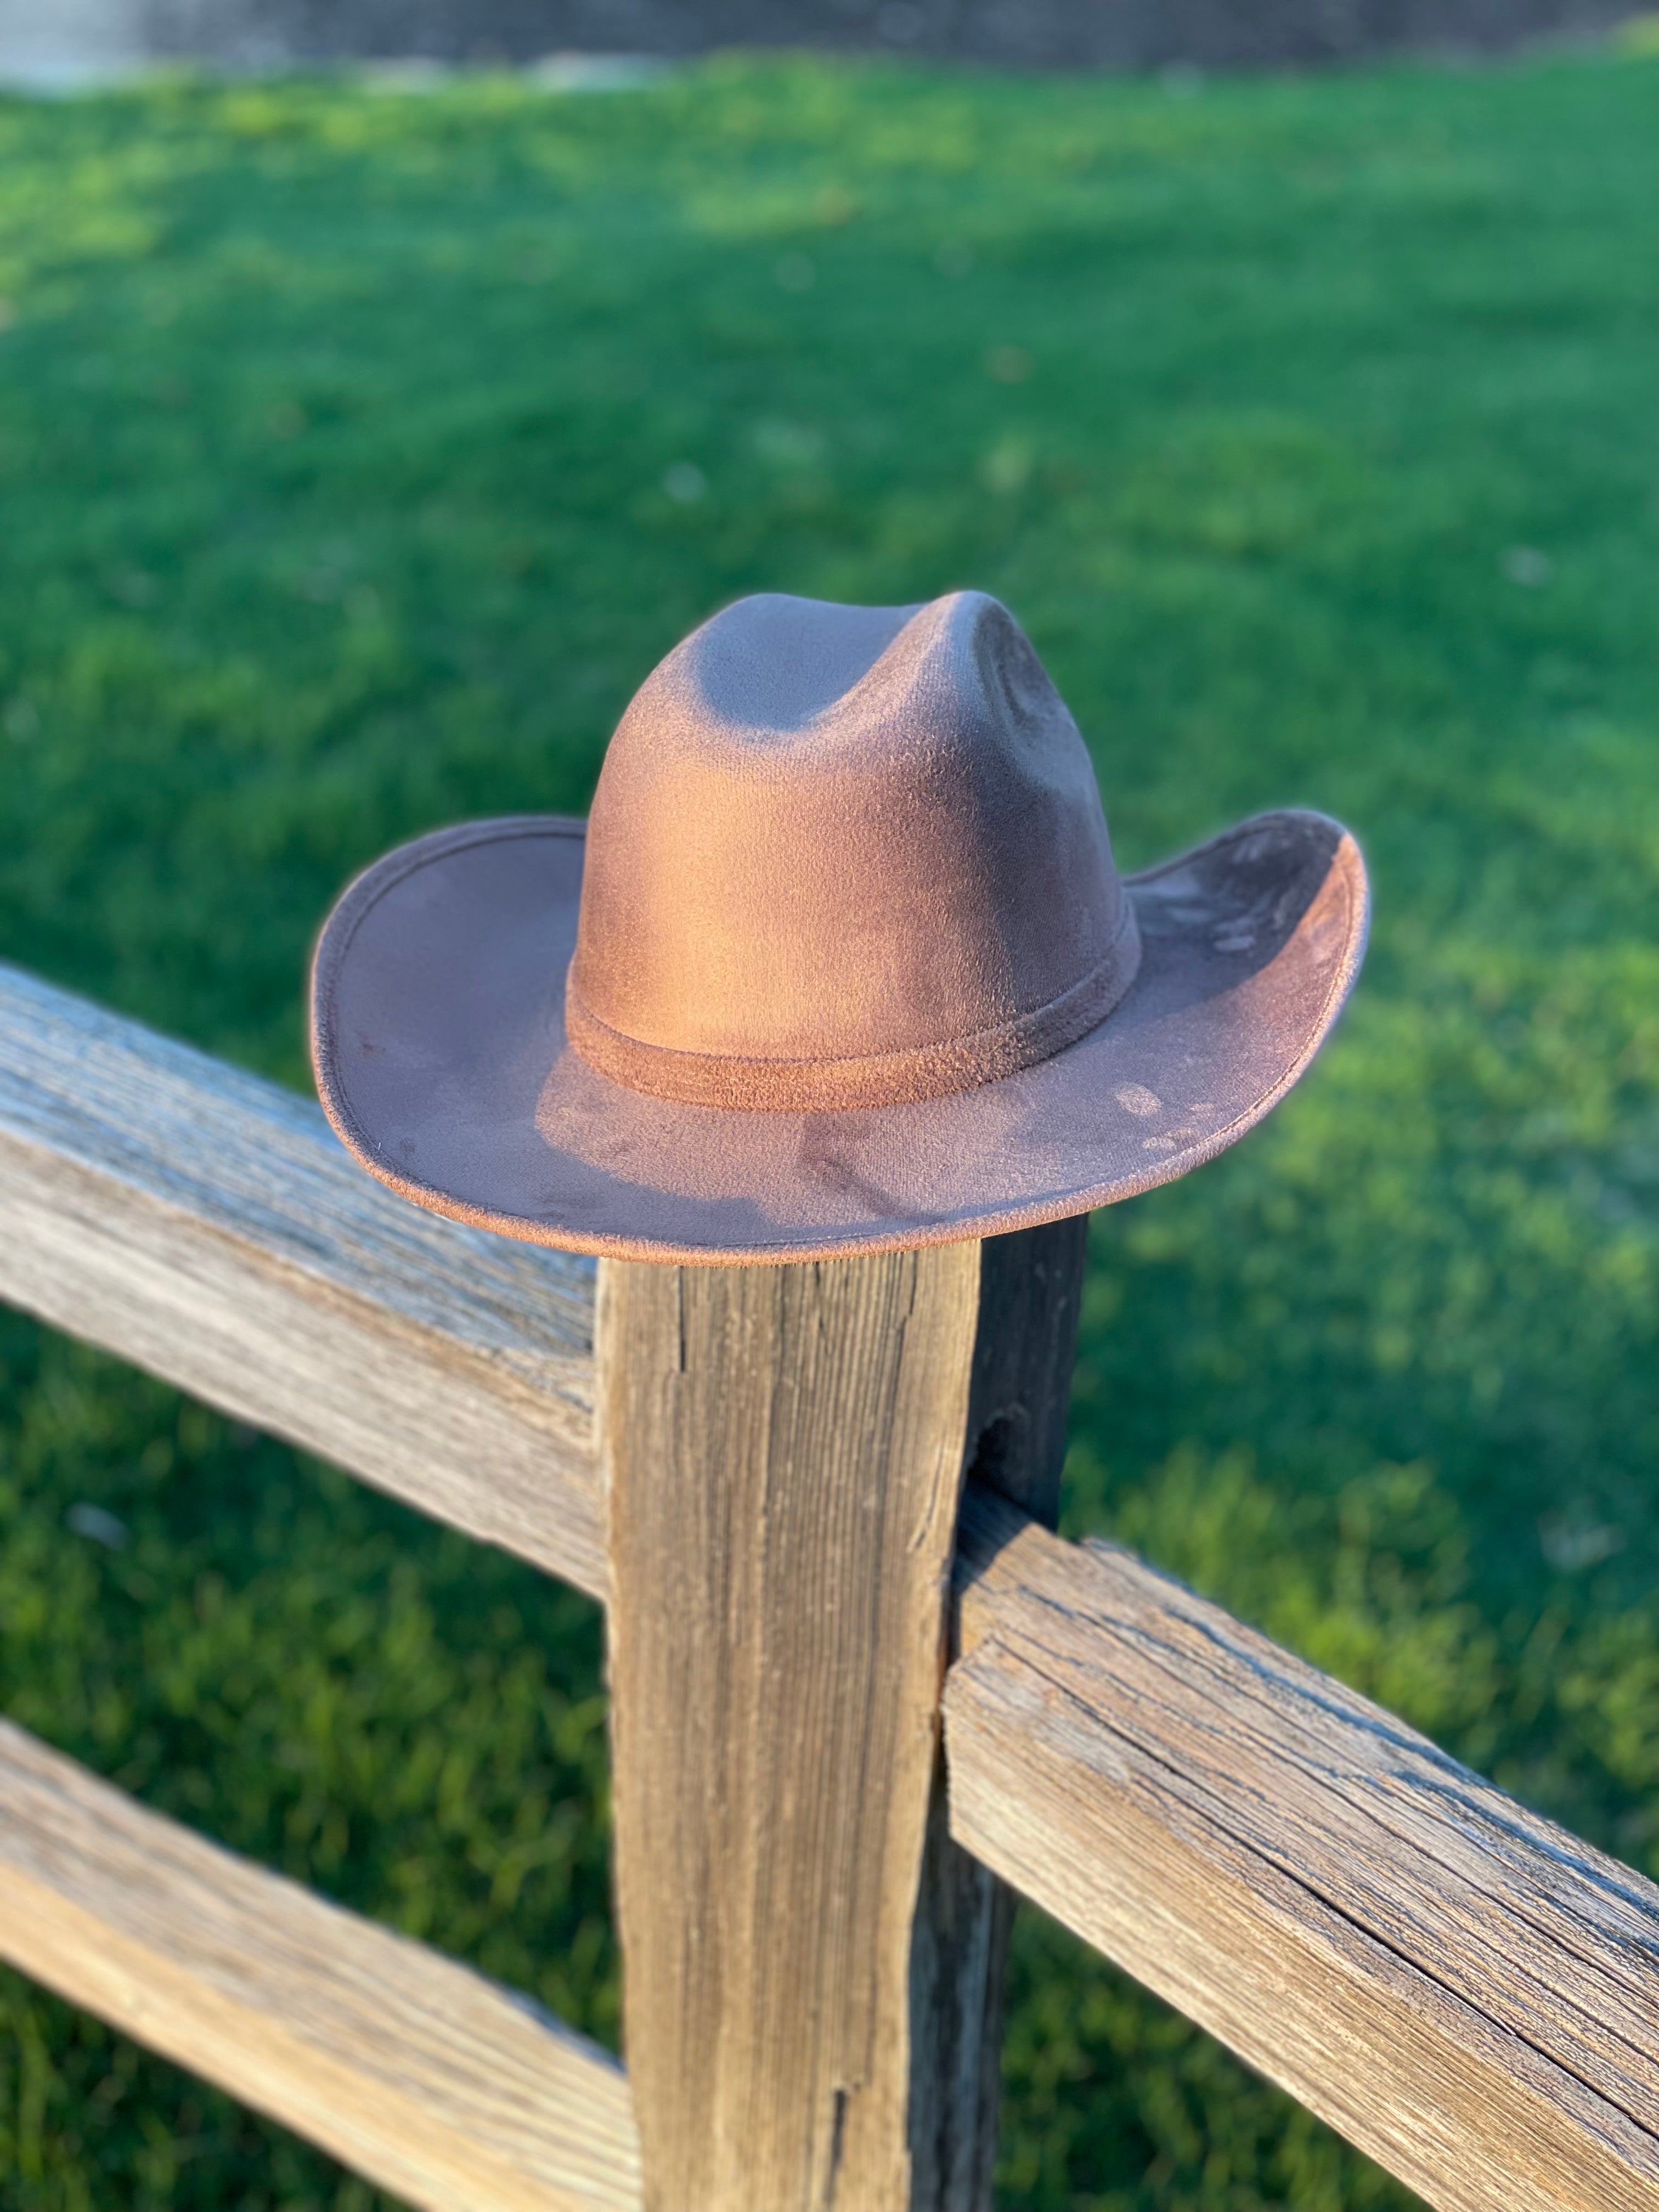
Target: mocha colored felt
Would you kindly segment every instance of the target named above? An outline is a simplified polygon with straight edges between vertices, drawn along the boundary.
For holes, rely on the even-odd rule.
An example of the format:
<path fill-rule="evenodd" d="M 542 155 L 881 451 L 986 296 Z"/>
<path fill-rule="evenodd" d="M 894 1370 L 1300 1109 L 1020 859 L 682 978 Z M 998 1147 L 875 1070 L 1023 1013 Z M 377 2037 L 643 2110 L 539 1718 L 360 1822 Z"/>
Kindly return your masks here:
<path fill-rule="evenodd" d="M 920 609 L 844 608 L 772 594 L 741 601 L 674 649 L 637 693 L 610 744 L 591 814 L 578 945 L 566 1001 L 567 1033 L 584 1060 L 630 1088 L 684 1103 L 768 1109 L 884 1106 L 955 1093 L 1048 1058 L 1100 1021 L 1132 983 L 1140 953 L 1132 908 L 1120 890 L 1092 765 L 1071 717 L 1012 617 L 983 593 L 960 592 Z"/>
<path fill-rule="evenodd" d="M 442 830 L 386 856 L 349 888 L 324 929 L 313 977 L 313 1054 L 322 1100 L 340 1136 L 374 1173 L 419 1203 L 510 1235 L 577 1249 L 665 1261 L 797 1260 L 988 1235 L 1086 1210 L 1176 1176 L 1236 1141 L 1296 1080 L 1335 1018 L 1364 952 L 1368 893 L 1358 848 L 1340 826 L 1312 812 L 1266 814 L 1141 877 L 1117 878 L 1089 755 L 1023 634 L 995 601 L 964 592 L 921 609 L 841 609 L 774 597 L 739 603 L 678 647 L 641 690 L 611 744 L 590 822 L 523 817 Z"/>

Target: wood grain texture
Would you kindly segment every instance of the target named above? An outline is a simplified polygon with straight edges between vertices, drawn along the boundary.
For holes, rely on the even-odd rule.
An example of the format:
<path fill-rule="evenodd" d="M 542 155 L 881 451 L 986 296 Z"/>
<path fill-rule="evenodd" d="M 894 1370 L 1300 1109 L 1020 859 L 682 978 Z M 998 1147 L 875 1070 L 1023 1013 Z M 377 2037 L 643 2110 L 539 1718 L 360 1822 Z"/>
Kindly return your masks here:
<path fill-rule="evenodd" d="M 1045 1528 L 1056 1524 L 1085 1256 L 1087 1214 L 984 1240 L 969 1408 L 970 1471 L 974 1478 L 1010 1499 Z"/>
<path fill-rule="evenodd" d="M 969 2018 L 969 1986 L 994 1993 L 995 1869 L 1218 2033 L 1448 2212 L 1659 2207 L 1659 1907 L 1650 1883 L 1523 1810 L 1374 1708 L 1125 1557 L 1066 1547 L 981 1492 L 966 1510 L 959 1576 L 964 1657 L 948 1682 L 951 1856 L 935 1812 L 913 1943 L 911 2017 Z M 599 1595 L 607 1584 L 592 1426 L 592 1269 L 581 1261 L 481 1236 L 407 1207 L 352 1166 L 308 1103 L 0 966 L 0 1293 Z M 78 1801 L 59 1778 L 45 1826 L 41 1788 L 9 1753 L 3 1789 L 3 1946 L 16 1963 L 221 2081 L 231 2012 L 217 2012 L 203 2054 L 175 2038 L 210 1979 L 166 1959 L 188 1915 L 121 1921 L 122 1860 L 100 1861 L 93 1892 L 74 1888 L 75 1846 L 50 1842 Z M 1054 1433 L 1018 1448 L 1003 1352 L 982 1327 L 969 1385 L 981 1475 L 1044 1512 L 1058 1450 Z M 748 1689 L 777 1756 L 767 1783 L 799 1826 L 816 1783 L 788 1715 L 810 1708 L 811 1685 L 790 1674 L 788 1697 L 756 1679 Z M 99 1810 L 78 1832 L 173 1833 L 82 1778 Z M 968 2073 L 968 2039 L 916 2063 L 933 2083 Z M 764 1452 L 748 1414 L 733 1426 L 752 1489 Z M 760 1607 L 767 1560 L 750 1554 L 731 1586 Z M 1027 1273 L 1014 1304 L 1065 1305 Z M 233 1960 L 242 1941 L 224 1906 L 214 1940 Z M 818 1651 L 824 1620 L 808 1616 L 801 1648 Z M 270 1879 L 243 1869 L 258 1914 Z M 987 1303 L 999 1245 L 984 1247 Z"/>
<path fill-rule="evenodd" d="M 1000 2098 L 1000 2051 L 1006 1958 L 1016 1900 L 1014 1893 L 951 1838 L 942 1763 L 936 1777 L 912 1939 L 910 2123 L 913 2203 L 945 2212 L 992 2212 Z M 1057 1514 L 1086 1238 L 1086 1216 L 982 1242 L 967 1433 L 970 1472 L 1048 1524 Z"/>
<path fill-rule="evenodd" d="M 75 2002 L 287 2124 L 414 2205 L 436 2212 L 639 2212 L 639 2160 L 626 2079 L 609 2056 L 468 1969 L 324 1901 L 151 1813 L 17 1728 L 0 1721 L 0 1956 Z"/>
<path fill-rule="evenodd" d="M 610 1488 L 613 1781 L 627 2051 L 653 2212 L 911 2212 L 909 1956 L 936 1759 L 951 1553 L 963 1462 L 980 1249 L 962 1244 L 822 1264 L 710 1270 L 601 1263 L 598 1342 L 600 1441 Z M 955 1984 L 944 1974 L 930 1993 L 947 2000 Z"/>
<path fill-rule="evenodd" d="M 962 1650 L 945 1695 L 952 1832 L 961 1844 L 1290 2091 L 1444 2212 L 1650 2212 L 1659 2206 L 1659 1887 L 1514 1802 L 1393 1717 L 1120 1550 L 1065 1545 L 978 1488 L 965 1500 L 957 1576 Z"/>
<path fill-rule="evenodd" d="M 592 1262 L 494 1237 L 425 1213 L 379 1186 L 348 1158 L 313 1104 L 0 964 L 0 1296 L 340 1465 L 475 1536 L 503 1546 L 599 1596 L 605 1589 L 603 1533 L 592 1431 Z"/>

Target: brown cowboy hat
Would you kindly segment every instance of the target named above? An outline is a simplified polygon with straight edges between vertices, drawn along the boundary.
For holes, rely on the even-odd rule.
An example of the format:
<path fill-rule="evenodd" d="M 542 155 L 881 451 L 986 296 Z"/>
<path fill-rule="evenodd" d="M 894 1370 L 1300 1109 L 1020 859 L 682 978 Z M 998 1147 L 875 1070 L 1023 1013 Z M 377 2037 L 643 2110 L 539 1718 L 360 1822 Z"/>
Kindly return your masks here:
<path fill-rule="evenodd" d="M 321 1100 L 343 1142 L 380 1178 L 422 1206 L 519 1238 L 617 1256 L 678 1261 L 797 1261 L 987 1236 L 1083 1212 L 1177 1176 L 1237 1141 L 1304 1072 L 1353 983 L 1367 933 L 1367 883 L 1358 848 L 1338 823 L 1304 811 L 1265 813 L 1142 875 L 1117 875 L 1089 754 L 1025 636 L 997 601 L 966 592 L 919 607 L 860 608 L 769 595 L 739 601 L 673 650 L 639 690 L 611 743 L 588 820 L 525 816 L 447 828 L 391 852 L 349 885 L 325 925 L 313 964 L 313 1053 Z"/>

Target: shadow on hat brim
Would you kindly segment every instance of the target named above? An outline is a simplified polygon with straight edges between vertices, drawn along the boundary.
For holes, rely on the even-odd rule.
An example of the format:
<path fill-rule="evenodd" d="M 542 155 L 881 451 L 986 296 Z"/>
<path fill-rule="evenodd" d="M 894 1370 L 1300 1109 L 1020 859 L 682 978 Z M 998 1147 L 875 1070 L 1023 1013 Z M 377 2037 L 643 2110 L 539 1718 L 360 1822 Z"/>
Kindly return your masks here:
<path fill-rule="evenodd" d="M 1110 1204 L 1182 1175 L 1238 1141 L 1295 1083 L 1332 1025 L 1361 963 L 1369 915 L 1365 868 L 1352 836 L 1320 814 L 1282 811 L 1256 817 L 1165 865 L 1127 879 L 1144 943 L 1141 968 L 1127 995 L 1096 1029 L 1046 1062 L 961 1094 L 910 1104 L 827 1112 L 744 1111 L 660 1101 L 623 1087 L 591 1069 L 565 1042 L 562 989 L 576 935 L 586 825 L 565 817 L 520 817 L 449 828 L 395 850 L 351 884 L 324 926 L 313 973 L 313 1054 L 320 1099 L 341 1139 L 374 1176 L 422 1206 L 514 1237 L 589 1253 L 665 1262 L 723 1263 L 827 1258 L 999 1234 Z"/>

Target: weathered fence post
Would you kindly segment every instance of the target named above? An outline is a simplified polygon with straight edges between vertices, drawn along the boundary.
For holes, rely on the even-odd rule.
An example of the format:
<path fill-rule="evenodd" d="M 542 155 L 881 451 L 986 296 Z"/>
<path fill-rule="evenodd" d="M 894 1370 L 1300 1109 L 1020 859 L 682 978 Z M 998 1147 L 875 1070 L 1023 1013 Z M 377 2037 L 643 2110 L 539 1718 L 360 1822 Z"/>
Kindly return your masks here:
<path fill-rule="evenodd" d="M 968 1465 L 1040 1514 L 1053 1512 L 1074 1334 L 1084 1224 L 1078 1219 L 993 1240 L 822 1263 L 713 1268 L 602 1262 L 597 1340 L 600 1436 L 609 1502 L 612 1719 L 617 1887 L 625 1965 L 625 2038 L 652 2212 L 976 2212 L 990 2201 L 1006 1896 L 947 1838 L 939 1800 L 938 1705 L 944 1664 L 948 1577 L 961 1482 Z"/>
<path fill-rule="evenodd" d="M 600 1253 L 596 1431 L 606 1499 L 617 1874 L 630 2063 L 652 2212 L 975 2212 L 990 2192 L 1004 1901 L 952 1848 L 937 1801 L 948 1578 L 963 1473 L 975 1471 L 1040 1517 L 1052 1509 L 1083 1232 L 1074 1226 L 993 1234 L 1048 1209 L 1072 1218 L 1195 1166 L 1251 1127 L 1304 1067 L 1358 968 L 1366 913 L 1363 864 L 1336 823 L 1291 811 L 1258 817 L 1139 878 L 1117 874 L 1091 762 L 1075 724 L 1009 613 L 981 593 L 954 592 L 924 606 L 847 607 L 763 593 L 716 613 L 653 671 L 617 726 L 586 824 L 550 816 L 456 825 L 383 857 L 336 904 L 314 957 L 312 1041 L 320 1095 L 342 1139 L 374 1172 L 423 1205 L 514 1236 Z"/>

